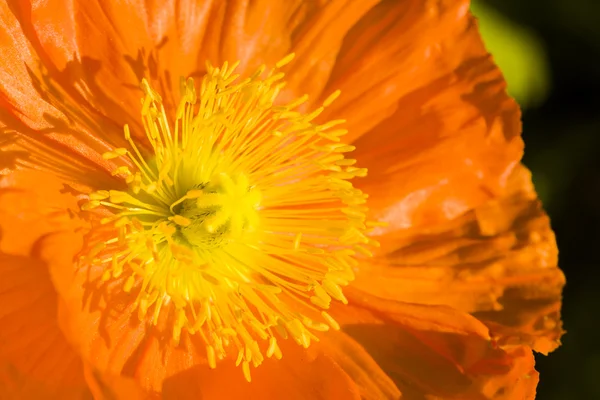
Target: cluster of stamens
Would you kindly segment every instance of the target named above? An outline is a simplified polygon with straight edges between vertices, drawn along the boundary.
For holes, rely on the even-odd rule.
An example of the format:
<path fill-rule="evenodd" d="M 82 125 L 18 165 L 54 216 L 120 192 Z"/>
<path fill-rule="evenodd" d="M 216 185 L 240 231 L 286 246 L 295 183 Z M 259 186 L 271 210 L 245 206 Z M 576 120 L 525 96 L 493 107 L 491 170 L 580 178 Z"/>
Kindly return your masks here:
<path fill-rule="evenodd" d="M 345 121 L 338 120 L 319 125 L 312 122 L 340 93 L 335 93 L 313 112 L 304 115 L 296 109 L 307 100 L 306 96 L 286 105 L 276 105 L 275 101 L 284 84 L 279 68 L 291 60 L 290 55 L 277 64 L 277 68 L 269 72 L 263 67 L 245 80 L 234 74 L 235 65 L 216 68 L 208 65 L 198 95 L 192 79 L 182 82 L 182 99 L 174 114 L 175 122 L 170 123 L 160 96 L 143 80 L 142 120 L 146 136 L 143 141 L 134 139 L 127 125 L 124 130 L 130 148 L 117 148 L 103 156 L 120 164 L 113 173 L 124 178 L 129 188 L 123 191 L 100 190 L 91 194 L 84 208 L 108 210 L 110 214 L 101 220 L 102 229 L 109 234 L 86 256 L 86 261 L 103 267 L 103 281 L 123 280 L 122 290 L 131 294 L 141 320 L 156 324 L 167 306 L 173 314 L 172 339 L 178 344 L 183 333 L 200 336 L 206 346 L 209 365 L 214 368 L 218 360 L 233 356 L 250 381 L 250 365 L 259 366 L 266 356 L 282 357 L 276 338 L 290 338 L 305 348 L 318 339 L 317 332 L 340 328 L 327 311 L 332 301 L 348 302 L 340 289 L 352 280 L 357 254 L 370 255 L 369 247 L 378 244 L 365 235 L 371 225 L 365 222 L 366 196 L 348 180 L 366 175 L 366 170 L 354 166 L 355 160 L 345 158 L 343 154 L 355 148 L 340 142 L 346 131 L 337 127 Z"/>

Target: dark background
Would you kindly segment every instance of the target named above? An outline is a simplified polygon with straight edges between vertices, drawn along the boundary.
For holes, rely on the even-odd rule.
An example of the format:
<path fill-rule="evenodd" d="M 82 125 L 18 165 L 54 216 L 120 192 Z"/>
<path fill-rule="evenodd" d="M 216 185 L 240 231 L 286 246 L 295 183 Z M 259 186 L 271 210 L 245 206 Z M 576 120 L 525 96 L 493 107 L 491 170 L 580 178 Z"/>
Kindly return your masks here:
<path fill-rule="evenodd" d="M 524 107 L 523 115 L 525 150 L 524 163 L 532 170 L 534 182 L 549 214 L 556 234 L 560 253 L 560 265 L 567 277 L 567 285 L 564 291 L 563 321 L 567 333 L 563 338 L 563 346 L 547 357 L 537 356 L 536 367 L 541 375 L 537 400 L 589 400 L 600 399 L 600 232 L 600 0 L 474 0 L 473 12 L 478 15 L 486 44 L 505 73 L 511 92 Z"/>

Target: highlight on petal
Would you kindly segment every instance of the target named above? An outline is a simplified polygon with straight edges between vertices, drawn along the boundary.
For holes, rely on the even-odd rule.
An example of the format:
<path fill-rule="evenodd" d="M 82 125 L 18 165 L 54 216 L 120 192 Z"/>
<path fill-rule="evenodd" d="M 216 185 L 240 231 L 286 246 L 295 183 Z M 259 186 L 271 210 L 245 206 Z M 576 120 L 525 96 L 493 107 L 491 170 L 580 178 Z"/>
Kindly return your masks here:
<path fill-rule="evenodd" d="M 527 172 L 517 165 L 522 153 L 520 114 L 517 104 L 507 95 L 505 81 L 481 42 L 475 22 L 465 7 L 467 2 L 414 3 L 411 11 L 427 21 L 438 21 L 427 30 L 431 35 L 405 49 L 403 54 L 412 54 L 419 69 L 404 65 L 403 74 L 413 70 L 415 75 L 400 87 L 390 86 L 394 79 L 367 72 L 375 63 L 363 63 L 363 69 L 345 69 L 341 63 L 338 76 L 348 75 L 347 85 L 361 89 L 360 80 L 382 80 L 379 85 L 364 84 L 381 92 L 378 97 L 388 98 L 393 109 L 386 118 L 356 140 L 356 158 L 369 168 L 369 177 L 358 184 L 368 195 L 372 218 L 388 222 L 388 227 L 377 228 L 374 235 L 382 245 L 376 258 L 360 266 L 354 287 L 379 297 L 426 304 L 445 304 L 472 313 L 486 321 L 502 344 L 526 344 L 543 354 L 555 348 L 562 333 L 559 310 L 564 277 L 556 265 L 556 245 L 548 220 L 537 199 Z M 392 44 L 397 42 L 383 27 L 395 27 L 396 2 L 385 2 L 371 11 L 373 19 L 362 22 L 369 35 L 356 38 L 348 48 L 347 64 L 359 59 L 361 45 L 376 58 L 383 53 L 374 49 L 376 37 L 394 55 Z M 342 111 L 352 110 L 352 102 L 342 96 L 336 106 L 348 104 Z M 370 111 L 357 109 L 349 114 L 356 118 Z M 406 45 L 407 41 L 398 41 L 395 46 Z M 365 117 L 368 123 L 380 120 Z"/>
<path fill-rule="evenodd" d="M 505 349 L 499 348 L 489 335 L 487 327 L 472 316 L 445 306 L 426 306 L 383 300 L 351 292 L 349 297 L 353 299 L 353 305 L 343 309 L 337 308 L 331 312 L 340 320 L 343 332 L 364 347 L 382 369 L 395 383 L 402 393 L 402 398 L 485 399 L 533 399 L 538 376 L 533 369 L 533 356 L 528 347 Z"/>

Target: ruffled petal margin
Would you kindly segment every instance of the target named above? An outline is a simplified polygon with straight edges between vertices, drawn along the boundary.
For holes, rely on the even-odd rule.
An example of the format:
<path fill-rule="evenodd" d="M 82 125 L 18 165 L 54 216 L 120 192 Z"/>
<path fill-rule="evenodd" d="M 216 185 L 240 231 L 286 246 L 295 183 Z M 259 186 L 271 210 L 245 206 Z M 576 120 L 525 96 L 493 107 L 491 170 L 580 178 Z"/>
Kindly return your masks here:
<path fill-rule="evenodd" d="M 522 158 L 523 146 L 521 135 L 520 112 L 517 104 L 506 93 L 506 82 L 481 43 L 475 22 L 467 13 L 462 22 L 462 33 L 455 38 L 459 59 L 445 60 L 444 56 L 455 53 L 453 45 L 442 45 L 439 63 L 449 63 L 439 70 L 446 72 L 436 79 L 432 78 L 402 95 L 393 113 L 355 141 L 356 150 L 353 154 L 360 166 L 368 169 L 368 177 L 356 181 L 357 187 L 369 194 L 369 206 L 371 218 L 389 223 L 388 230 L 404 230 L 409 228 L 433 226 L 455 218 L 477 206 L 504 193 L 511 172 Z"/>
<path fill-rule="evenodd" d="M 379 298 L 425 304 L 444 304 L 472 314 L 486 323 L 500 344 L 524 344 L 539 352 L 546 353 L 556 348 L 563 332 L 560 317 L 561 293 L 565 282 L 564 275 L 557 266 L 557 251 L 554 234 L 532 186 L 529 172 L 523 167 L 519 167 L 511 174 L 506 195 L 490 201 L 447 223 L 424 229 L 411 229 L 382 235 L 383 251 L 372 260 L 362 265 L 353 284 L 356 290 Z"/>

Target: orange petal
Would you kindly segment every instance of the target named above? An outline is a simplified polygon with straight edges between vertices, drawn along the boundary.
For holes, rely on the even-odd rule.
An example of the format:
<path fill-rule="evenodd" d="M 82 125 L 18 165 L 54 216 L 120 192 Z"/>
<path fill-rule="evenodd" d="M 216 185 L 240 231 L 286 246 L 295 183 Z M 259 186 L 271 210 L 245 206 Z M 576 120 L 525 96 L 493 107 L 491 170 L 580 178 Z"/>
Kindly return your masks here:
<path fill-rule="evenodd" d="M 525 344 L 544 354 L 556 348 L 562 332 L 560 318 L 561 291 L 564 284 L 564 276 L 557 266 L 557 253 L 555 240 L 547 217 L 543 211 L 533 189 L 528 171 L 520 166 L 510 177 L 506 195 L 486 203 L 450 222 L 425 229 L 410 229 L 381 236 L 382 252 L 371 262 L 363 263 L 352 286 L 362 292 L 382 298 L 426 304 L 445 304 L 475 315 L 489 324 L 501 344 Z"/>
<path fill-rule="evenodd" d="M 52 232 L 74 230 L 80 225 L 79 221 L 72 218 L 72 212 L 77 209 L 77 199 L 67 192 L 61 181 L 48 174 L 31 171 L 21 171 L 0 178 L 0 230 L 2 239 L 0 243 L 0 250 L 8 253 L 20 255 L 29 255 L 33 250 L 33 246 L 39 238 Z"/>
<path fill-rule="evenodd" d="M 27 2 L 0 3 L 0 49 L 4 59 L 0 67 L 0 126 L 10 140 L 4 139 L 0 145 L 0 152 L 9 157 L 10 163 L 4 162 L 0 167 L 33 167 L 60 173 L 72 179 L 90 183 L 96 180 L 112 180 L 105 173 L 99 172 L 95 168 L 110 170 L 110 163 L 102 159 L 101 154 L 107 151 L 108 145 L 123 144 L 121 135 L 111 138 L 108 133 L 122 130 L 109 120 L 98 115 L 94 108 L 86 107 L 87 101 L 77 89 L 86 86 L 79 74 L 63 65 L 67 62 L 65 53 L 70 57 L 75 56 L 69 41 L 71 37 L 68 12 L 72 8 L 62 2 L 58 6 L 44 2 L 38 4 L 35 11 Z M 38 22 L 46 36 L 39 37 L 34 28 Z M 48 14 L 62 22 L 54 28 Z M 41 10 L 45 10 L 45 14 L 35 14 Z"/>
<path fill-rule="evenodd" d="M 10 14 L 15 16 L 13 29 L 27 46 L 32 59 L 41 61 L 48 71 L 44 76 L 63 88 L 68 99 L 79 100 L 78 106 L 83 110 L 96 110 L 121 126 L 125 123 L 136 124 L 139 107 L 139 82 L 144 77 L 160 83 L 167 105 L 178 102 L 180 77 L 200 75 L 207 60 L 214 65 L 241 60 L 240 72 L 251 72 L 262 63 L 272 65 L 291 52 L 296 52 L 299 61 L 290 66 L 290 86 L 311 93 L 316 99 L 329 76 L 336 55 L 348 30 L 375 4 L 376 0 L 360 1 L 336 0 L 323 4 L 294 0 L 284 2 L 236 0 L 199 2 L 195 0 L 172 1 L 158 0 L 139 3 L 114 1 L 51 0 L 41 3 L 22 1 L 11 7 Z M 20 79 L 26 84 L 31 80 L 24 74 Z M 99 129 L 95 134 L 105 137 L 107 132 Z M 34 100 L 39 101 L 43 94 L 39 92 Z M 8 42 L 9 46 L 18 47 L 19 43 Z M 35 119 L 43 120 L 41 112 Z"/>
<path fill-rule="evenodd" d="M 68 194 L 60 192 L 61 184 L 51 177 L 35 172 L 18 172 L 0 180 L 0 226 L 2 233 L 0 244 L 0 398 L 38 399 L 43 398 L 77 399 L 90 397 L 84 380 L 81 360 L 62 334 L 57 322 L 57 296 L 47 269 L 47 264 L 53 262 L 52 255 L 44 256 L 49 247 L 57 244 L 53 239 L 57 231 L 72 231 L 81 224 L 72 219 L 68 209 L 76 204 L 76 200 Z M 54 255 L 62 257 L 61 253 L 69 251 L 63 242 L 53 249 Z"/>
<path fill-rule="evenodd" d="M 95 399 L 120 400 L 142 400 L 159 399 L 159 395 L 146 392 L 131 378 L 113 375 L 103 374 L 86 364 L 84 368 L 86 380 Z"/>
<path fill-rule="evenodd" d="M 379 99 L 383 98 L 395 108 L 388 118 L 382 121 L 369 112 L 370 92 L 366 92 L 367 83 L 356 87 L 369 95 L 354 94 L 357 99 L 338 113 L 378 124 L 365 133 L 363 128 L 354 129 L 353 125 L 362 123 L 350 121 L 351 131 L 362 135 L 354 143 L 357 148 L 354 154 L 360 166 L 370 170 L 367 178 L 356 181 L 357 186 L 370 196 L 369 206 L 372 211 L 372 218 L 389 222 L 391 230 L 420 226 L 430 226 L 456 217 L 502 192 L 506 185 L 510 172 L 521 158 L 523 145 L 520 136 L 520 113 L 517 105 L 506 93 L 502 75 L 483 47 L 474 20 L 468 13 L 464 2 L 418 2 L 428 12 L 426 20 L 433 30 L 424 32 L 423 42 L 417 40 L 415 54 L 406 49 L 407 63 L 391 78 L 384 78 L 373 70 L 363 72 L 365 81 L 387 79 L 372 91 L 374 100 L 370 104 L 379 107 Z M 359 78 L 351 74 L 347 85 L 352 84 Z M 414 35 L 418 33 L 421 25 L 416 25 Z M 393 101 L 387 98 L 395 96 Z"/>
<path fill-rule="evenodd" d="M 151 322 L 153 313 L 140 321 L 135 294 L 123 292 L 124 278 L 114 279 L 106 284 L 102 279 L 103 269 L 83 262 L 74 264 L 71 258 L 54 256 L 50 268 L 53 281 L 61 298 L 59 305 L 60 324 L 67 337 L 91 368 L 105 376 L 122 376 L 131 378 L 146 392 L 160 392 L 164 380 L 187 369 L 200 365 L 207 369 L 205 346 L 196 343 L 202 339 L 195 337 L 192 341 L 187 333 L 183 331 L 179 346 L 171 341 L 174 314 L 170 312 L 172 306 L 165 304 L 161 309 L 160 317 L 155 325 Z"/>
<path fill-rule="evenodd" d="M 242 61 L 240 72 L 247 73 L 263 62 L 271 65 L 292 51 L 298 53 L 298 61 L 289 67 L 289 87 L 292 95 L 307 91 L 316 99 L 329 76 L 335 56 L 347 31 L 371 8 L 376 0 L 360 1 L 336 0 L 320 5 L 302 1 L 283 2 L 235 0 L 224 2 L 170 1 L 160 0 L 143 3 L 113 1 L 81 0 L 33 2 L 27 0 L 3 5 L 0 38 L 4 62 L 0 74 L 5 77 L 0 85 L 0 125 L 13 132 L 16 139 L 0 147 L 12 166 L 31 166 L 47 169 L 89 186 L 99 181 L 112 181 L 105 171 L 112 171 L 112 163 L 100 157 L 107 149 L 125 146 L 121 131 L 123 124 L 130 123 L 134 135 L 139 133 L 140 81 L 145 76 L 161 89 L 166 108 L 173 110 L 179 99 L 179 77 L 202 75 L 204 62 Z"/>
<path fill-rule="evenodd" d="M 357 342 L 346 333 L 332 330 L 319 336 L 319 343 L 312 345 L 333 359 L 351 378 L 359 389 L 360 393 L 361 399 L 395 399 L 400 398 L 401 394 L 393 380 L 382 369 L 362 345 Z"/>
<path fill-rule="evenodd" d="M 3 1 L 0 5 L 0 50 L 2 54 L 3 61 L 0 67 L 0 106 L 0 121 L 4 121 L 6 115 L 14 114 L 36 127 L 41 126 L 44 122 L 44 117 L 58 118 L 60 115 L 55 108 L 51 105 L 37 92 L 31 77 L 41 75 L 41 61 L 32 44 L 28 39 L 14 13 L 14 2 L 10 5 Z"/>
<path fill-rule="evenodd" d="M 34 67 L 35 76 L 41 80 L 57 86 L 67 104 L 55 104 L 62 114 L 72 108 L 79 108 L 80 114 L 94 119 L 97 111 L 102 112 L 122 127 L 124 117 L 138 117 L 140 92 L 138 88 L 141 78 L 137 76 L 134 61 L 139 51 L 152 48 L 157 42 L 152 41 L 146 21 L 145 5 L 120 2 L 118 7 L 113 1 L 81 1 L 73 0 L 36 2 L 25 0 L 10 4 L 10 13 L 14 35 L 28 44 L 31 61 L 25 60 L 30 67 Z M 40 93 L 30 101 L 51 100 L 57 93 Z M 28 86 L 30 79 L 25 76 L 19 78 L 22 86 Z M 35 121 L 45 121 L 41 114 Z M 95 134 L 102 135 L 107 133 L 100 130 Z M 20 43 L 15 41 L 13 46 L 17 47 Z"/>
<path fill-rule="evenodd" d="M 316 100 L 323 90 L 328 79 L 331 75 L 338 55 L 348 33 L 355 25 L 378 1 L 374 0 L 334 0 L 322 4 L 313 10 L 306 10 L 308 7 L 305 1 L 297 1 L 298 5 L 305 9 L 306 15 L 305 19 L 295 30 L 290 30 L 288 34 L 291 39 L 290 52 L 296 52 L 296 61 L 290 64 L 287 74 L 287 78 L 290 88 L 295 91 L 296 95 L 309 94 L 311 102 Z M 339 87 L 335 87 L 323 95 L 327 96 Z M 275 3 L 269 0 L 264 3 Z M 288 25 L 289 29 L 294 27 Z"/>
<path fill-rule="evenodd" d="M 276 2 L 268 0 L 249 1 L 245 0 L 234 0 L 225 2 L 216 2 L 211 5 L 207 18 L 208 24 L 200 29 L 200 36 L 203 40 L 198 59 L 198 65 L 202 65 L 208 59 L 213 65 L 240 60 L 240 72 L 249 74 L 262 64 L 271 66 L 293 51 L 296 55 L 294 61 L 284 68 L 288 84 L 282 93 L 281 101 L 299 97 L 306 93 L 310 95 L 309 102 L 317 101 L 331 74 L 337 55 L 348 32 L 377 2 L 376 0 L 334 0 L 326 2 L 310 2 L 299 0 Z"/>
<path fill-rule="evenodd" d="M 89 395 L 83 376 L 83 367 L 80 359 L 65 339 L 57 324 L 57 298 L 45 265 L 39 259 L 9 255 L 2 253 L 0 260 L 0 398 L 38 399 L 42 398 L 55 399 L 79 399 Z"/>
<path fill-rule="evenodd" d="M 326 88 L 324 94 L 340 89 L 343 95 L 324 114 L 325 119 L 335 114 L 337 118 L 347 118 L 350 133 L 347 140 L 353 141 L 377 126 L 381 121 L 405 107 L 409 97 L 414 93 L 432 88 L 439 79 L 451 75 L 456 68 L 467 60 L 473 44 L 471 36 L 477 36 L 476 30 L 468 28 L 471 23 L 468 13 L 469 2 L 465 0 L 458 1 L 450 0 L 431 2 L 412 0 L 389 0 L 380 2 L 358 21 L 345 37 Z M 474 51 L 482 51 L 482 46 L 476 46 Z"/>
<path fill-rule="evenodd" d="M 475 399 L 534 399 L 537 376 L 533 370 L 533 354 L 525 347 L 506 350 L 497 347 L 489 335 L 486 327 L 470 315 L 442 306 L 428 306 L 380 300 L 350 292 L 354 305 L 332 310 L 332 314 L 342 325 L 342 331 L 362 345 L 385 372 L 391 377 L 401 390 L 404 398 Z"/>
<path fill-rule="evenodd" d="M 145 330 L 144 325 L 137 320 L 132 300 L 125 292 L 121 298 L 111 298 L 113 302 L 107 302 L 109 288 L 102 291 L 95 288 L 101 280 L 102 271 L 95 270 L 74 270 L 72 261 L 66 260 L 59 260 L 50 266 L 53 281 L 61 298 L 59 305 L 61 328 L 77 350 L 91 367 L 97 369 L 101 372 L 113 375 L 120 375 L 127 362 L 143 339 Z"/>
<path fill-rule="evenodd" d="M 333 359 L 326 354 L 315 354 L 305 350 L 293 343 L 286 341 L 280 344 L 284 355 L 281 360 L 267 359 L 258 368 L 251 368 L 251 382 L 246 382 L 240 367 L 236 367 L 232 361 L 226 361 L 218 364 L 216 369 L 209 369 L 205 366 L 186 371 L 165 381 L 163 395 L 164 399 L 199 399 L 208 400 L 245 398 L 258 400 L 281 399 L 361 399 L 355 384 Z"/>
<path fill-rule="evenodd" d="M 117 126 L 107 126 L 108 130 L 97 129 L 93 134 L 110 140 L 109 135 L 121 136 L 119 131 L 125 123 L 138 125 L 141 93 L 139 87 L 142 77 L 160 79 L 178 93 L 179 76 L 186 76 L 196 69 L 197 49 L 181 49 L 178 44 L 182 41 L 189 46 L 199 41 L 189 33 L 189 25 L 195 25 L 199 32 L 202 28 L 202 21 L 196 18 L 196 13 L 207 6 L 190 8 L 190 1 L 176 2 L 186 11 L 178 14 L 175 1 L 140 2 L 59 0 L 51 0 L 41 3 L 23 1 L 14 8 L 22 28 L 35 47 L 49 73 L 48 77 L 55 83 L 63 88 L 68 98 L 80 100 L 77 105 L 80 114 L 99 113 Z M 167 35 L 169 40 L 165 48 L 158 50 Z M 165 79 L 164 75 L 167 70 L 172 75 Z M 183 32 L 183 38 L 178 37 Z"/>

